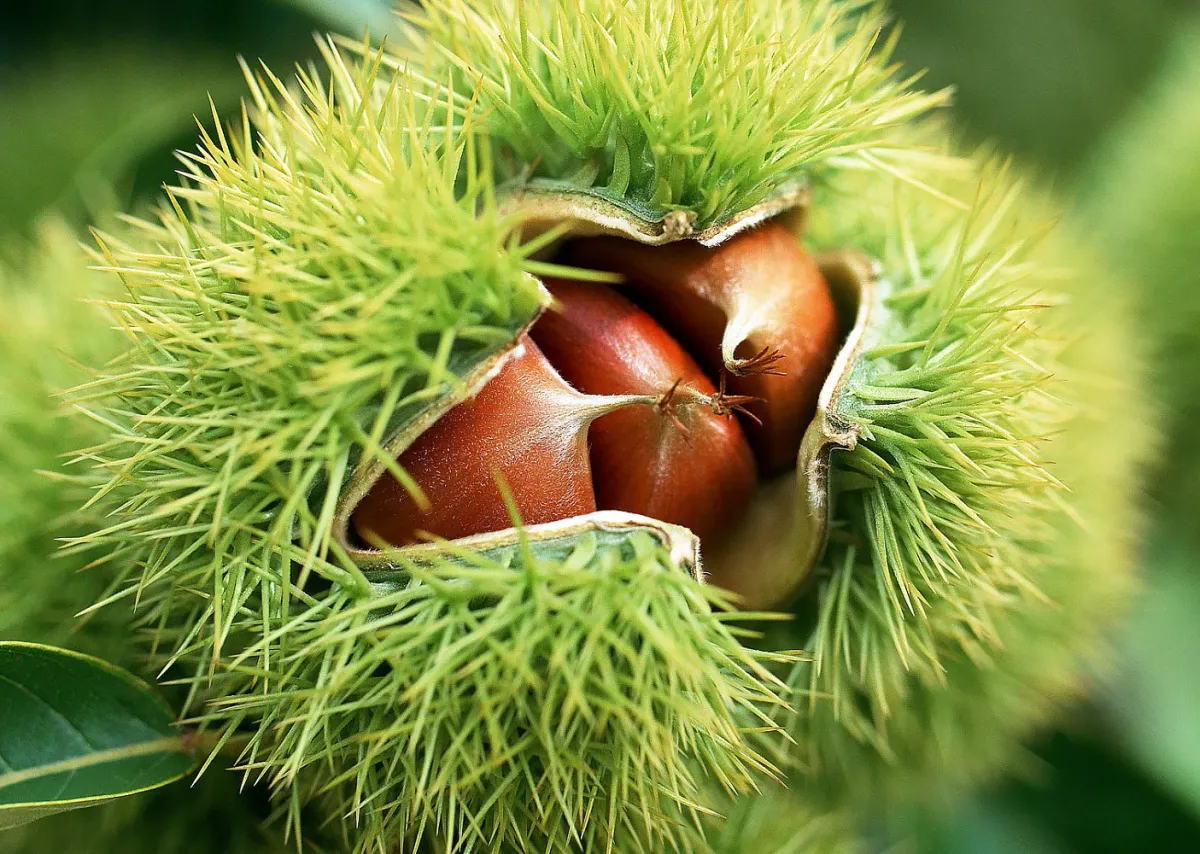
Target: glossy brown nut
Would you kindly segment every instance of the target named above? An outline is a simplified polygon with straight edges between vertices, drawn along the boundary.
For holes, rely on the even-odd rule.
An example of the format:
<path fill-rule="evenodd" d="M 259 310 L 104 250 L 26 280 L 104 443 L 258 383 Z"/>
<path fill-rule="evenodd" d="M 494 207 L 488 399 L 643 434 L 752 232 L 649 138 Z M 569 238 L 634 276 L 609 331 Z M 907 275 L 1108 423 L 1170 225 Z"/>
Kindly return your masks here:
<path fill-rule="evenodd" d="M 356 534 L 367 543 L 380 539 L 397 547 L 428 539 L 428 534 L 451 539 L 510 528 L 513 524 L 496 481 L 497 471 L 505 480 L 524 524 L 533 525 L 586 514 L 596 510 L 586 441 L 588 425 L 599 414 L 593 402 L 573 389 L 556 373 L 539 349 L 526 338 L 523 347 L 474 397 L 455 406 L 416 439 L 397 459 L 401 467 L 418 483 L 429 503 L 425 510 L 391 474 L 381 476 L 355 510 L 351 520 Z"/>
<path fill-rule="evenodd" d="M 839 342 L 836 313 L 828 286 L 813 258 L 803 250 L 795 236 L 780 224 L 769 223 L 737 236 L 712 249 L 689 240 L 656 247 L 611 237 L 586 238 L 568 243 L 560 259 L 566 264 L 620 273 L 627 281 L 619 287 L 647 309 L 694 355 L 712 377 L 727 369 L 729 393 L 762 399 L 746 407 L 761 423 L 746 418 L 744 424 L 763 471 L 768 475 L 795 466 L 802 435 L 813 418 L 820 389 L 831 369 Z"/>
<path fill-rule="evenodd" d="M 549 279 L 546 284 L 558 304 L 539 319 L 530 334 L 562 376 L 581 391 L 591 395 L 655 395 L 661 402 L 655 406 L 629 406 L 601 417 L 590 427 L 591 460 L 598 507 L 641 514 L 691 529 L 703 541 L 729 528 L 749 499 L 756 481 L 755 460 L 740 424 L 695 360 L 646 312 L 606 285 Z"/>

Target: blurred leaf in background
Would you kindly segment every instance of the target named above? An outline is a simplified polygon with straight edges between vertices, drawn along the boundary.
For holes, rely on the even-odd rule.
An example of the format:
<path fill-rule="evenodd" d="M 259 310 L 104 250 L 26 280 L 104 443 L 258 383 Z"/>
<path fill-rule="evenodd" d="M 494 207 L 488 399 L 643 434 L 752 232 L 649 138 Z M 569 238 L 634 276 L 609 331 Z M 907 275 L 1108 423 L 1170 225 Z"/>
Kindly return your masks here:
<path fill-rule="evenodd" d="M 1121 126 L 1097 151 L 1085 174 L 1078 202 L 1080 219 L 1094 234 L 1113 265 L 1138 285 L 1142 318 L 1156 351 L 1156 384 L 1166 404 L 1162 417 L 1169 431 L 1162 466 L 1152 474 L 1155 519 L 1147 543 L 1147 591 L 1126 632 L 1121 675 L 1105 698 L 1126 748 L 1200 817 L 1200 137 L 1200 15 L 1193 26 L 1182 29 L 1166 57 L 1161 76 Z"/>
<path fill-rule="evenodd" d="M 956 115 L 977 139 L 995 140 L 1033 164 L 1057 174 L 1072 174 L 1099 138 L 1139 97 L 1145 84 L 1157 73 L 1164 47 L 1195 0 L 987 0 L 978 3 L 959 0 L 893 0 L 890 4 L 904 29 L 898 56 L 912 68 L 928 68 L 927 86 L 954 86 Z"/>
<path fill-rule="evenodd" d="M 24 231 L 38 214 L 51 207 L 80 220 L 86 212 L 107 209 L 129 202 L 136 187 L 161 179 L 160 152 L 196 129 L 193 115 L 203 107 L 210 92 L 216 103 L 227 104 L 241 92 L 235 68 L 231 69 L 227 57 L 189 54 L 171 55 L 137 47 L 61 53 L 47 56 L 32 69 L 24 70 L 0 85 L 0 108 L 6 119 L 0 126 L 0 160 L 22 166 L 0 170 L 0 230 Z"/>
<path fill-rule="evenodd" d="M 1150 574 L 1139 607 L 1128 624 L 1123 646 L 1121 675 L 1105 698 L 1122 745 L 1154 779 L 1187 806 L 1195 817 L 1200 818 L 1200 618 L 1200 563 L 1195 542 L 1166 536 L 1152 548 L 1148 569 Z"/>
<path fill-rule="evenodd" d="M 153 196 L 174 173 L 173 149 L 194 147 L 196 116 L 211 123 L 209 97 L 223 115 L 233 115 L 244 88 L 236 58 L 264 59 L 280 70 L 314 55 L 313 32 L 331 29 L 359 36 L 367 28 L 380 35 L 395 21 L 387 3 L 374 0 L 209 0 L 203 3 L 154 0 L 123 0 L 100 4 L 78 0 L 47 0 L 6 10 L 0 33 L 0 164 L 0 231 L 25 231 L 38 215 L 50 207 L 80 223 L 90 220 L 89 212 L 133 205 L 138 200 Z"/>
<path fill-rule="evenodd" d="M 1153 335 L 1158 385 L 1166 403 L 1169 441 L 1163 469 L 1155 474 L 1153 487 L 1164 511 L 1173 515 L 1161 536 L 1186 536 L 1200 546 L 1200 444 L 1196 441 L 1200 426 L 1200 15 L 1193 26 L 1181 29 L 1177 41 L 1165 53 L 1162 74 L 1116 132 L 1099 146 L 1086 171 L 1078 198 L 1079 218 L 1115 267 L 1137 285 L 1143 322 Z"/>
<path fill-rule="evenodd" d="M 1131 763 L 1112 745 L 1110 733 L 1093 722 L 1077 722 L 1070 732 L 1052 735 L 1036 746 L 1038 761 L 1025 780 L 1010 781 L 962 802 L 911 816 L 899 829 L 913 841 L 901 846 L 901 851 L 925 854 L 1128 854 L 1133 851 L 1172 854 L 1197 851 L 1200 839 L 1195 818 L 1173 797 L 1155 784 L 1142 769 Z"/>

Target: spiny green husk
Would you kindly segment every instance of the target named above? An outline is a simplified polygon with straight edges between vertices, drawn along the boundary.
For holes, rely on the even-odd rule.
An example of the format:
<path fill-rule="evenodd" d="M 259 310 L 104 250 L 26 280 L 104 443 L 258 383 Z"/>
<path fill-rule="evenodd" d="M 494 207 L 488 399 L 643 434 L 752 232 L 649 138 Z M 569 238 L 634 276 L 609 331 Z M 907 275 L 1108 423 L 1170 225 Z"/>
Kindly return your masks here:
<path fill-rule="evenodd" d="M 893 42 L 878 43 L 884 18 L 877 5 L 843 0 L 753 0 L 749 2 L 642 0 L 575 0 L 476 2 L 433 0 L 412 17 L 419 27 L 414 54 L 424 59 L 434 80 L 452 79 L 461 103 L 475 109 L 503 154 L 497 159 L 504 177 L 539 185 L 580 190 L 611 198 L 651 217 L 676 209 L 693 212 L 700 229 L 754 206 L 779 186 L 806 175 L 832 157 L 887 146 L 887 131 L 941 103 L 945 95 L 920 93 L 889 64 Z"/>
<path fill-rule="evenodd" d="M 698 771 L 738 792 L 748 787 L 751 776 L 774 773 L 745 743 L 730 708 L 770 726 L 756 706 L 777 704 L 774 679 L 739 644 L 737 631 L 724 628 L 721 597 L 678 570 L 647 535 L 638 535 L 622 549 L 585 536 L 564 561 L 549 561 L 528 553 L 509 565 L 472 557 L 469 566 L 405 566 L 412 580 L 365 602 L 341 593 L 328 598 L 245 650 L 217 685 L 227 699 L 214 703 L 218 716 L 262 720 L 246 757 L 247 767 L 284 782 L 315 766 L 355 816 L 354 849 L 370 850 L 403 827 L 407 846 L 435 837 L 452 850 L 506 840 L 533 850 L 588 850 L 657 851 L 670 844 L 660 827 L 697 821 Z M 254 665 L 286 636 L 287 646 L 268 693 L 258 693 Z"/>
<path fill-rule="evenodd" d="M 57 219 L 43 221 L 36 244 L 15 251 L 22 259 L 0 265 L 0 453 L 0 636 L 4 638 L 67 646 L 141 670 L 141 652 L 129 643 L 129 615 L 126 609 L 107 608 L 80 622 L 72 617 L 104 597 L 112 578 L 86 567 L 83 557 L 57 554 L 56 537 L 78 536 L 97 521 L 77 511 L 88 495 L 86 487 L 67 475 L 66 455 L 97 436 L 97 425 L 70 418 L 61 394 L 90 377 L 82 363 L 102 364 L 119 350 L 119 338 L 105 323 L 103 313 L 87 302 L 108 290 L 106 278 L 89 270 L 75 235 Z M 134 850 L 153 850 L 162 854 L 266 854 L 284 849 L 258 828 L 265 811 L 253 810 L 233 775 L 213 773 L 194 788 L 181 783 L 153 793 L 44 819 L 0 834 L 2 854 L 75 850 L 106 854 Z"/>
<path fill-rule="evenodd" d="M 136 347 L 78 398 L 112 434 L 85 455 L 108 475 L 94 498 L 111 523 L 75 546 L 102 554 L 138 607 L 157 654 L 189 689 L 189 713 L 212 727 L 250 736 L 244 764 L 274 787 L 297 833 L 299 805 L 321 799 L 355 852 L 437 843 L 463 850 L 681 850 L 813 838 L 850 845 L 841 830 L 917 783 L 971 780 L 1012 756 L 1019 738 L 1079 685 L 1079 667 L 1128 589 L 1127 547 L 1136 523 L 1134 465 L 1144 454 L 1138 359 L 1115 296 L 1061 245 L 1044 241 L 1044 209 L 1004 168 L 956 157 L 941 129 L 897 129 L 937 100 L 913 95 L 867 53 L 878 18 L 849 3 L 724 4 L 597 0 L 581 16 L 566 4 L 436 3 L 420 56 L 350 62 L 329 50 L 330 84 L 303 73 L 294 91 L 272 78 L 254 83 L 254 118 L 189 159 L 190 181 L 136 241 L 104 237 L 105 259 L 130 289 L 110 306 Z M 794 666 L 790 743 L 768 740 L 796 794 L 778 797 L 795 835 L 756 820 L 701 833 L 711 790 L 743 791 L 771 768 L 745 742 L 780 707 L 775 685 L 732 627 L 722 597 L 680 574 L 658 547 L 635 537 L 615 548 L 580 540 L 564 559 L 523 552 L 504 564 L 461 553 L 408 570 L 400 587 L 376 584 L 339 551 L 328 530 L 343 479 L 361 459 L 380 459 L 389 433 L 511 339 L 538 309 L 541 295 L 528 274 L 545 272 L 494 197 L 521 184 L 608 194 L 635 211 L 690 210 L 701 224 L 723 219 L 798 177 L 814 182 L 811 246 L 861 249 L 880 261 L 885 298 L 870 349 L 858 359 L 838 413 L 862 429 L 857 448 L 835 456 L 835 527 L 823 568 L 811 662 Z M 598 33 L 607 22 L 646 22 L 647 40 L 614 53 Z M 497 35 L 522 17 L 539 36 L 518 50 Z M 805 63 L 786 60 L 795 43 L 809 46 Z M 447 79 L 461 90 L 450 96 L 429 81 Z"/>
<path fill-rule="evenodd" d="M 202 659 L 218 659 L 244 604 L 261 600 L 262 628 L 270 631 L 295 606 L 306 607 L 317 600 L 301 588 L 314 575 L 366 594 L 367 580 L 333 542 L 329 527 L 342 481 L 364 453 L 382 458 L 387 434 L 457 382 L 456 376 L 508 342 L 533 315 L 542 299 L 520 250 L 505 251 L 512 225 L 497 214 L 470 135 L 430 124 L 432 114 L 398 78 L 379 82 L 371 65 L 351 69 L 331 52 L 331 89 L 309 74 L 300 77 L 301 95 L 271 77 L 253 82 L 259 123 L 245 121 L 234 138 L 221 133 L 186 160 L 190 181 L 172 191 L 157 223 L 139 222 L 138 245 L 102 236 L 103 259 L 122 278 L 129 296 L 110 305 L 118 321 L 138 344 L 120 367 L 78 397 L 85 408 L 94 398 L 144 437 L 117 430 L 109 446 L 97 450 L 112 478 L 95 500 L 133 486 L 113 526 L 90 539 L 116 547 L 109 560 L 117 566 L 141 549 L 148 534 L 159 539 L 136 593 L 142 598 L 180 586 L 189 591 L 212 590 L 213 598 L 183 598 L 177 605 L 198 610 L 187 622 L 203 629 L 204 637 L 185 640 L 180 652 L 199 642 Z M 175 605 L 165 600 L 154 605 L 165 614 Z"/>
<path fill-rule="evenodd" d="M 540 306 L 541 292 L 527 272 L 544 269 L 510 238 L 515 224 L 496 211 L 485 157 L 470 129 L 436 125 L 440 104 L 415 92 L 403 76 L 380 76 L 377 61 L 352 66 L 330 51 L 331 88 L 305 73 L 295 94 L 269 76 L 254 83 L 256 123 L 206 142 L 156 224 L 141 223 L 136 243 L 102 237 L 105 263 L 124 280 L 129 294 L 109 306 L 137 345 L 104 378 L 81 391 L 79 403 L 114 429 L 111 439 L 85 453 L 108 473 L 94 500 L 110 512 L 111 525 L 75 544 L 115 568 L 123 584 L 114 601 L 135 597 L 158 656 L 189 689 L 188 712 L 212 727 L 249 732 L 246 769 L 275 787 L 297 833 L 299 808 L 309 797 L 325 797 L 358 852 L 434 838 L 471 849 L 541 840 L 553 850 L 600 849 L 621 838 L 625 850 L 661 850 L 695 824 L 697 776 L 707 774 L 737 792 L 771 769 L 748 747 L 742 727 L 770 727 L 751 707 L 779 704 L 769 676 L 727 623 L 729 603 L 676 568 L 660 546 L 635 537 L 616 550 L 579 543 L 570 558 L 550 562 L 531 553 L 504 564 L 450 555 L 409 572 L 408 585 L 390 593 L 368 579 L 337 547 L 329 527 L 344 478 L 360 460 L 387 459 L 381 449 L 396 426 L 453 389 L 454 378 L 508 342 Z"/>
<path fill-rule="evenodd" d="M 1127 326 L 1128 305 L 1114 284 L 1067 242 L 1045 235 L 1052 211 L 1001 164 L 912 157 L 902 179 L 849 169 L 818 188 L 812 225 L 815 244 L 860 246 L 880 260 L 889 293 L 884 324 L 843 404 L 843 415 L 864 428 L 857 449 L 836 457 L 837 517 L 841 527 L 827 548 L 813 663 L 796 667 L 792 683 L 809 691 L 791 723 L 799 749 L 793 786 L 803 792 L 859 804 L 877 816 L 891 798 L 959 786 L 1014 760 L 1020 738 L 1082 689 L 1081 670 L 1103 656 L 1103 630 L 1131 596 L 1132 541 L 1141 524 L 1141 488 L 1136 467 L 1152 453 L 1151 413 L 1141 388 L 1144 345 Z"/>

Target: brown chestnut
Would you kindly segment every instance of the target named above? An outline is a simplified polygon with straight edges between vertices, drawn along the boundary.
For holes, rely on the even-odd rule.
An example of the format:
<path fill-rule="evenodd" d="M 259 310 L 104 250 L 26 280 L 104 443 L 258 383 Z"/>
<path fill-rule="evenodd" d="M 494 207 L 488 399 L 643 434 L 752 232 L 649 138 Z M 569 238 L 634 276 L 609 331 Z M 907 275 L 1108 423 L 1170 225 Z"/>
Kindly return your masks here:
<path fill-rule="evenodd" d="M 618 287 L 653 314 L 699 361 L 712 376 L 726 370 L 731 394 L 758 399 L 745 406 L 754 417 L 743 422 L 765 475 L 795 466 L 801 439 L 814 414 L 819 392 L 831 369 L 839 343 L 836 313 L 830 291 L 814 259 L 802 249 L 795 235 L 778 223 L 769 223 L 736 236 L 712 249 L 688 240 L 657 247 L 611 237 L 584 238 L 567 244 L 562 260 L 573 265 L 622 274 L 626 281 Z"/>
<path fill-rule="evenodd" d="M 598 508 L 634 512 L 690 528 L 702 541 L 732 524 L 752 493 L 756 479 L 754 456 L 732 409 L 746 402 L 720 395 L 697 363 L 648 313 L 608 286 L 552 279 L 546 284 L 558 304 L 534 325 L 531 336 L 565 379 L 581 391 L 593 395 L 654 395 L 660 400 L 656 407 L 628 406 L 601 417 L 590 426 L 591 461 Z"/>
<path fill-rule="evenodd" d="M 417 497 L 391 475 L 381 475 L 352 513 L 352 528 L 363 541 L 403 546 L 436 537 L 454 539 L 512 528 L 514 508 L 521 524 L 536 525 L 605 510 L 624 511 L 687 527 L 705 543 L 719 545 L 750 504 L 760 469 L 767 475 L 795 465 L 803 433 L 815 414 L 817 395 L 832 365 L 838 341 L 833 299 L 816 263 L 782 225 L 767 224 L 709 249 L 693 241 L 655 247 L 609 237 L 568 241 L 557 260 L 619 274 L 625 280 L 618 286 L 553 278 L 544 280 L 553 302 L 475 395 L 450 408 L 401 452 L 397 461 L 421 490 Z"/>
<path fill-rule="evenodd" d="M 351 520 L 360 539 L 406 545 L 434 536 L 453 539 L 512 527 L 512 522 L 497 481 L 497 474 L 505 480 L 523 524 L 531 525 L 586 514 L 596 509 L 587 449 L 587 426 L 596 418 L 628 401 L 590 398 L 576 391 L 561 378 L 533 342 L 526 338 L 518 351 L 476 395 L 449 410 L 400 455 L 398 463 L 420 486 L 426 500 L 424 508 L 391 474 L 382 475 L 359 504 Z"/>

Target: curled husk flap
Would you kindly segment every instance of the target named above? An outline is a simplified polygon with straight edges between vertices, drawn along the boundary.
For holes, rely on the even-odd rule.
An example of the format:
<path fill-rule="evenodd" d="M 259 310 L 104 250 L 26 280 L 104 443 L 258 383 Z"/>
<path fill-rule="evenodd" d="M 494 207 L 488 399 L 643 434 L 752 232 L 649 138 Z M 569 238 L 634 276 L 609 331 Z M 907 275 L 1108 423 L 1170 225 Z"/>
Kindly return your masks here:
<path fill-rule="evenodd" d="M 853 448 L 858 429 L 838 414 L 839 400 L 858 353 L 867 341 L 876 296 L 875 272 L 869 259 L 850 251 L 828 253 L 817 261 L 833 291 L 845 337 L 832 371 L 823 384 L 816 414 L 805 432 L 795 470 L 771 478 L 756 489 L 742 523 L 701 559 L 700 543 L 687 529 L 635 514 L 604 511 L 525 529 L 532 549 L 557 549 L 586 531 L 643 530 L 660 540 L 684 572 L 722 584 L 735 582 L 741 605 L 751 609 L 782 607 L 795 597 L 819 560 L 827 536 L 830 514 L 829 456 L 835 449 Z M 519 224 L 523 241 L 534 241 L 550 233 L 542 253 L 548 255 L 566 240 L 597 236 L 618 237 L 655 247 L 686 240 L 711 248 L 768 221 L 784 223 L 800 240 L 808 203 L 808 192 L 800 183 L 790 183 L 759 204 L 700 231 L 693 231 L 694 217 L 679 211 L 649 220 L 638 206 L 626 206 L 600 196 L 559 188 L 526 189 L 509 197 L 502 206 Z M 487 553 L 516 544 L 521 536 L 515 527 L 448 542 L 432 542 L 394 548 L 377 548 L 355 542 L 349 521 L 355 509 L 379 478 L 391 476 L 386 461 L 367 457 L 352 474 L 340 499 L 334 528 L 343 548 L 369 574 L 394 568 L 399 560 L 428 560 L 438 555 L 454 558 L 467 550 Z M 477 394 L 522 348 L 521 340 L 550 302 L 543 288 L 542 308 L 513 341 L 467 371 L 453 387 L 412 417 L 382 446 L 390 458 L 398 458 L 416 439 L 450 409 Z"/>
<path fill-rule="evenodd" d="M 449 542 L 429 542 L 398 548 L 375 548 L 355 542 L 349 529 L 352 512 L 379 478 L 389 475 L 388 459 L 376 456 L 365 460 L 350 476 L 340 498 L 333 524 L 335 533 L 346 551 L 374 582 L 393 574 L 399 565 L 461 559 L 466 553 L 494 560 L 518 547 L 549 556 L 570 550 L 581 535 L 588 532 L 625 536 L 637 530 L 648 534 L 662 545 L 671 562 L 700 581 L 699 542 L 684 528 L 634 514 L 608 511 L 542 524 L 483 533 Z M 459 383 L 447 388 L 442 396 L 408 419 L 382 449 L 388 457 L 397 458 L 426 430 L 453 407 L 477 394 L 512 359 L 522 353 L 522 337 L 535 321 L 530 321 L 513 340 L 466 372 Z"/>
<path fill-rule="evenodd" d="M 745 601 L 778 607 L 788 604 L 812 577 L 825 548 L 834 511 L 830 475 L 831 456 L 837 451 L 854 449 L 861 427 L 841 414 L 842 400 L 859 354 L 879 331 L 872 326 L 880 297 L 877 266 L 865 256 L 851 250 L 830 251 L 816 258 L 844 318 L 853 318 L 833 367 L 821 390 L 815 417 L 804 433 L 795 472 L 776 476 L 759 487 L 734 535 L 720 542 L 707 557 L 706 568 L 719 583 L 724 579 L 740 579 L 739 592 Z"/>

